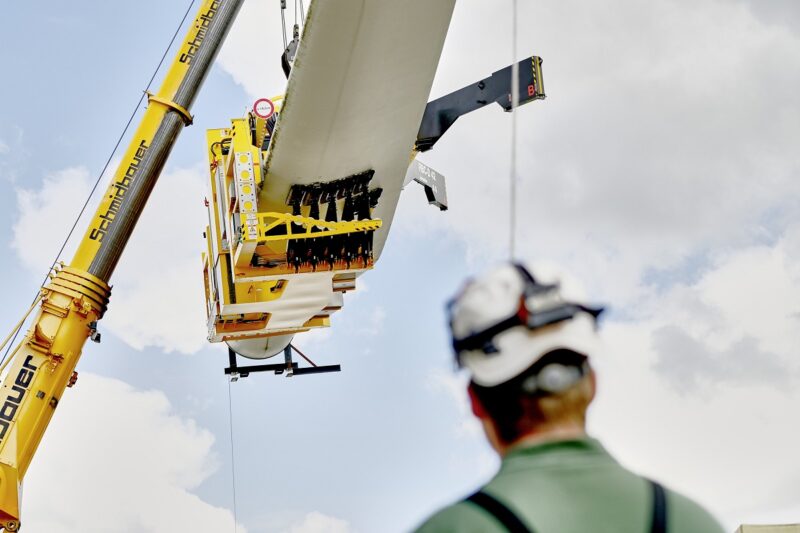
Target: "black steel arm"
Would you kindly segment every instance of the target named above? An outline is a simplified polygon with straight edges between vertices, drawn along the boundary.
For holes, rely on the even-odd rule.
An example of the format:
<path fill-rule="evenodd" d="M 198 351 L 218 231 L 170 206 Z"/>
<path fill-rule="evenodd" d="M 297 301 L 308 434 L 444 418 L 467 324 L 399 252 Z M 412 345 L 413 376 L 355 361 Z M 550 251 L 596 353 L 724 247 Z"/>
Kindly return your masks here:
<path fill-rule="evenodd" d="M 229 367 L 224 369 L 224 374 L 231 376 L 231 381 L 236 381 L 240 378 L 248 377 L 251 373 L 268 372 L 272 372 L 278 376 L 285 373 L 289 376 L 298 375 L 306 375 L 337 372 L 341 371 L 341 365 L 330 365 L 322 366 L 316 365 L 309 360 L 313 366 L 300 368 L 297 363 L 293 361 L 292 352 L 296 350 L 291 344 L 284 349 L 284 363 L 240 366 L 237 361 L 237 354 L 232 349 L 228 348 L 229 362 Z"/>
<path fill-rule="evenodd" d="M 430 150 L 459 117 L 488 105 L 496 101 L 506 112 L 511 110 L 512 66 L 508 66 L 489 77 L 428 103 L 421 124 L 416 143 L 416 149 L 421 152 Z M 533 101 L 545 98 L 541 67 L 542 59 L 536 55 L 519 62 L 519 106 Z"/>

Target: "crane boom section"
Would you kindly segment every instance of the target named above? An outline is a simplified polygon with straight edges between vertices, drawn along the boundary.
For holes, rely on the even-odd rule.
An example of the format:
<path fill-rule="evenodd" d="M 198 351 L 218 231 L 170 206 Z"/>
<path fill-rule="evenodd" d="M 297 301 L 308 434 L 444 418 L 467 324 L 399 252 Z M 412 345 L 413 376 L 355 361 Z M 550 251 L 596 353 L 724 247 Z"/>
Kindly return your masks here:
<path fill-rule="evenodd" d="M 85 271 L 106 281 L 110 278 L 116 265 L 181 129 L 192 121 L 189 110 L 243 1 L 239 0 L 205 0 L 170 68 L 158 93 L 149 96 L 149 105 L 121 163 L 101 202 L 76 254 L 71 266 Z"/>
<path fill-rule="evenodd" d="M 31 328 L 12 352 L 12 360 L 0 386 L 0 526 L 7 531 L 18 531 L 20 487 L 26 471 L 66 387 L 75 383 L 74 371 L 87 338 L 100 341 L 95 327 L 106 310 L 110 293 L 109 280 L 180 131 L 192 121 L 190 108 L 244 0 L 204 0 L 157 94 L 150 94 L 147 109 L 69 267 L 56 268 L 49 285 L 43 288 L 40 308 Z"/>

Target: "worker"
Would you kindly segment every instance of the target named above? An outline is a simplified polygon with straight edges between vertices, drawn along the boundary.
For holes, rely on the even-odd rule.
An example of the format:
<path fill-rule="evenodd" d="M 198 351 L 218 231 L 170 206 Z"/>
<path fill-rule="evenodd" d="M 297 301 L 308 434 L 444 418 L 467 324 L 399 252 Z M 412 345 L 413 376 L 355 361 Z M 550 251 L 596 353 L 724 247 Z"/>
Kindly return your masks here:
<path fill-rule="evenodd" d="M 598 318 L 603 309 L 587 305 L 571 293 L 567 282 L 519 264 L 506 264 L 467 284 L 448 306 L 453 345 L 457 364 L 468 371 L 471 379 L 468 388 L 473 413 L 480 420 L 489 442 L 502 460 L 499 472 L 480 491 L 434 514 L 417 531 L 421 533 L 457 532 L 620 533 L 722 533 L 722 527 L 698 504 L 624 468 L 585 430 L 587 409 L 595 396 L 596 380 L 588 359 L 596 354 L 599 341 Z"/>

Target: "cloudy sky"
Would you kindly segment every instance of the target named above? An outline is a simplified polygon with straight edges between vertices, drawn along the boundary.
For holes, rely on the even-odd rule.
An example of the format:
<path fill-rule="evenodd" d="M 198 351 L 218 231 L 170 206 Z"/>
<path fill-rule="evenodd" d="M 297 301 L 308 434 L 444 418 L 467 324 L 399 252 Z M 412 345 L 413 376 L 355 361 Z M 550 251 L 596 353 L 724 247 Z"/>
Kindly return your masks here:
<path fill-rule="evenodd" d="M 800 522 L 800 434 L 793 423 L 800 406 L 800 155 L 800 98 L 800 6 L 792 0 L 524 1 L 520 1 L 518 56 L 542 55 L 548 98 L 519 110 L 519 255 L 529 260 L 557 262 L 583 281 L 589 294 L 610 306 L 604 353 L 595 356 L 601 394 L 591 411 L 590 430 L 625 464 L 701 501 L 732 531 L 742 522 Z M 511 119 L 495 107 L 462 118 L 424 161 L 447 176 L 450 209 L 445 215 L 426 205 L 422 190 L 411 186 L 404 194 L 384 255 L 326 332 L 296 341 L 319 363 L 342 363 L 342 374 L 291 379 L 257 375 L 229 386 L 224 376 L 225 349 L 205 344 L 200 259 L 205 190 L 204 131 L 243 114 L 255 98 L 283 92 L 278 1 L 248 0 L 194 108 L 195 125 L 184 131 L 116 273 L 111 308 L 101 326 L 104 343 L 86 348 L 77 386 L 68 391 L 25 480 L 24 520 L 27 533 L 223 531 L 312 533 L 395 532 L 408 530 L 439 506 L 474 489 L 498 467 L 470 414 L 448 350 L 443 304 L 465 278 L 507 257 Z M 0 271 L 4 296 L 0 322 L 7 329 L 23 313 L 187 5 L 187 0 L 16 2 L 6 9 L 0 41 Z M 511 63 L 510 0 L 458 0 L 432 96 L 440 96 Z M 231 446 L 229 392 L 234 419 Z"/>

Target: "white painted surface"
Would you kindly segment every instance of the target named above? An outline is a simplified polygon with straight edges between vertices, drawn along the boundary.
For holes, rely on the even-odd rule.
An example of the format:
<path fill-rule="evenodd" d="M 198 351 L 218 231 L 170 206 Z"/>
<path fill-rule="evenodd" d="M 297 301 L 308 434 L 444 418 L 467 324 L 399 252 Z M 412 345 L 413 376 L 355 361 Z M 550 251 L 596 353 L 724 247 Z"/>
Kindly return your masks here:
<path fill-rule="evenodd" d="M 291 184 L 334 180 L 372 169 L 377 171 L 370 187 L 383 187 L 383 194 L 373 216 L 384 221 L 383 227 L 375 233 L 374 250 L 376 261 L 385 243 L 409 163 L 412 149 L 429 94 L 456 0 L 324 0 L 311 3 L 304 32 L 288 86 L 287 95 L 276 130 L 267 166 L 267 186 L 258 201 L 260 211 L 286 210 L 285 201 Z"/>

